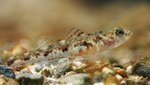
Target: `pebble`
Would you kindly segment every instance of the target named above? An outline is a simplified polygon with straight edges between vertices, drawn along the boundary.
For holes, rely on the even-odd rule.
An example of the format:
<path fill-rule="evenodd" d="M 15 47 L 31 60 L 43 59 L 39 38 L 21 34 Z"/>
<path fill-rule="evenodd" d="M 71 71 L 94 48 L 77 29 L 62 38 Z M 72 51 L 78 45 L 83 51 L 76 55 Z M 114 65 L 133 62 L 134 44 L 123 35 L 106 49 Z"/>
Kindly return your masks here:
<path fill-rule="evenodd" d="M 19 85 L 19 84 L 15 79 L 6 77 L 4 76 L 0 76 L 0 85 Z"/>
<path fill-rule="evenodd" d="M 127 78 L 128 75 L 127 74 L 125 70 L 124 69 L 120 69 L 115 72 L 115 73 L 120 75 L 125 78 Z"/>
<path fill-rule="evenodd" d="M 60 78 L 63 74 L 64 76 L 67 72 L 71 71 L 71 63 L 69 59 L 68 58 L 64 58 L 60 60 L 59 60 L 55 70 L 54 73 L 54 78 Z"/>
<path fill-rule="evenodd" d="M 60 79 L 61 84 L 64 85 L 91 85 L 92 81 L 91 80 L 90 75 L 89 75 L 85 73 L 81 73 L 77 74 L 65 77 Z"/>
<path fill-rule="evenodd" d="M 116 74 L 115 76 L 118 80 L 122 80 L 124 78 L 120 75 Z"/>
<path fill-rule="evenodd" d="M 133 66 L 131 65 L 130 65 L 126 68 L 126 72 L 129 74 L 132 74 L 133 70 Z"/>
<path fill-rule="evenodd" d="M 146 78 L 150 79 L 150 63 L 148 62 L 141 62 L 137 63 L 135 66 L 134 64 L 133 70 L 133 74 L 134 74 L 145 77 Z"/>
<path fill-rule="evenodd" d="M 6 76 L 6 77 L 15 78 L 15 74 L 11 68 L 5 65 L 0 65 L 0 74 Z"/>
<path fill-rule="evenodd" d="M 103 82 L 104 78 L 102 73 L 99 72 L 95 72 L 95 73 L 93 77 L 93 83 L 96 83 Z"/>
<path fill-rule="evenodd" d="M 30 73 L 26 72 L 22 71 L 24 72 L 18 72 L 20 73 L 16 75 L 16 78 L 20 85 L 43 85 L 44 81 L 44 77 L 41 75 L 36 74 L 34 75 Z"/>
<path fill-rule="evenodd" d="M 104 82 L 104 85 L 120 85 L 120 82 L 119 81 L 115 76 L 111 75 L 107 77 Z"/>
<path fill-rule="evenodd" d="M 52 77 L 52 71 L 54 71 L 50 68 L 46 66 L 44 66 L 42 70 L 41 69 L 40 74 L 42 74 L 44 76 L 48 77 Z"/>
<path fill-rule="evenodd" d="M 43 66 L 39 64 L 35 64 L 34 66 L 34 70 L 37 72 L 40 72 L 43 68 Z"/>
<path fill-rule="evenodd" d="M 103 73 L 107 75 L 108 74 L 114 74 L 114 71 L 107 67 L 104 67 L 102 71 Z"/>

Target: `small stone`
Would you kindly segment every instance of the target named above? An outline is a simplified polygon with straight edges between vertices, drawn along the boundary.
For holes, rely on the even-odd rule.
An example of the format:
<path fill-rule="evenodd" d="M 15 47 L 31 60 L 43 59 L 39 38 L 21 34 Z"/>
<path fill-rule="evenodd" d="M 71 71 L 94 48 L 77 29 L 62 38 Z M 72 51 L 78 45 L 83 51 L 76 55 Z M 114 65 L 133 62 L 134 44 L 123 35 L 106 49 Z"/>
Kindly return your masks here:
<path fill-rule="evenodd" d="M 127 85 L 125 80 L 123 80 L 119 83 L 122 85 Z"/>
<path fill-rule="evenodd" d="M 0 85 L 19 85 L 19 83 L 15 80 L 14 79 L 3 76 L 0 76 Z"/>
<path fill-rule="evenodd" d="M 77 59 L 75 59 L 72 63 L 72 69 L 75 70 L 82 69 L 86 67 L 87 66 L 83 61 L 83 59 L 79 58 Z"/>
<path fill-rule="evenodd" d="M 125 80 L 126 82 L 127 83 L 123 85 L 149 85 L 147 80 L 142 77 L 138 76 L 132 76 L 134 75 L 130 76 L 129 77 L 129 78 Z"/>
<path fill-rule="evenodd" d="M 115 75 L 118 80 L 122 80 L 123 78 L 123 77 L 117 74 Z"/>
<path fill-rule="evenodd" d="M 104 83 L 102 82 L 98 82 L 100 83 L 95 83 L 92 85 L 104 85 Z"/>
<path fill-rule="evenodd" d="M 44 83 L 44 85 L 60 85 L 60 83 L 58 79 L 50 77 L 46 77 L 48 78 L 45 78 Z"/>
<path fill-rule="evenodd" d="M 14 47 L 11 52 L 12 54 L 12 56 L 18 56 L 23 55 L 26 51 L 27 53 L 27 49 L 21 45 L 18 45 L 14 46 Z"/>
<path fill-rule="evenodd" d="M 114 76 L 111 75 L 107 77 L 104 82 L 104 85 L 120 85 L 120 83 L 118 79 Z"/>
<path fill-rule="evenodd" d="M 137 63 L 135 66 L 134 64 L 133 70 L 133 74 L 136 74 L 144 77 L 150 79 L 150 63 L 148 62 L 140 62 L 141 63 Z"/>
<path fill-rule="evenodd" d="M 68 58 L 64 58 L 60 60 L 59 60 L 54 73 L 54 77 L 57 78 L 61 77 L 61 76 L 66 74 L 67 72 L 71 71 L 71 63 L 69 59 Z"/>
<path fill-rule="evenodd" d="M 116 74 L 118 74 L 125 78 L 128 76 L 125 70 L 124 69 L 120 69 L 116 71 Z"/>
<path fill-rule="evenodd" d="M 126 71 L 128 74 L 132 74 L 133 70 L 133 66 L 129 65 L 126 69 Z"/>
<path fill-rule="evenodd" d="M 5 65 L 1 65 L 0 68 L 0 74 L 6 76 L 6 77 L 15 78 L 15 74 L 11 68 Z"/>
<path fill-rule="evenodd" d="M 52 76 L 51 70 L 47 68 L 43 68 L 40 72 L 43 76 L 50 77 Z"/>
<path fill-rule="evenodd" d="M 42 75 L 36 74 L 35 75 L 27 72 L 18 72 L 20 73 L 16 75 L 16 78 L 20 85 L 43 85 L 44 81 L 44 77 Z"/>
<path fill-rule="evenodd" d="M 65 74 L 67 75 L 64 76 L 70 76 L 78 73 L 74 72 L 76 71 L 71 71 Z"/>
<path fill-rule="evenodd" d="M 93 77 L 93 82 L 96 83 L 102 82 L 104 79 L 103 74 L 99 72 L 95 72 L 94 76 Z"/>
<path fill-rule="evenodd" d="M 77 74 L 65 77 L 60 79 L 60 83 L 63 85 L 91 85 L 91 81 L 92 83 L 90 76 L 88 74 L 82 73 L 78 73 L 80 74 Z"/>
<path fill-rule="evenodd" d="M 43 66 L 39 64 L 35 64 L 34 66 L 34 70 L 37 72 L 40 72 L 43 68 Z"/>
<path fill-rule="evenodd" d="M 107 75 L 108 74 L 114 74 L 113 70 L 109 69 L 108 67 L 104 67 L 102 71 L 103 73 Z"/>

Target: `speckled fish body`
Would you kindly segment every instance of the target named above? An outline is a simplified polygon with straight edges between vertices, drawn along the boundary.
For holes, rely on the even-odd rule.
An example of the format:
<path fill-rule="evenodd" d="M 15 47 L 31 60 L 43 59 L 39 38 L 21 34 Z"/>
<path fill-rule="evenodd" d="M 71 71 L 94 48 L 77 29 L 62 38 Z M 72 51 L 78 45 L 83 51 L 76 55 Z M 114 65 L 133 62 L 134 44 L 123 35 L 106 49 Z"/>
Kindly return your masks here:
<path fill-rule="evenodd" d="M 119 46 L 123 43 L 129 39 L 132 34 L 131 32 L 125 29 L 118 27 L 117 27 L 112 30 L 113 31 L 106 32 L 98 31 L 100 32 L 95 32 L 87 34 L 84 34 L 84 33 L 78 36 L 73 36 L 63 40 L 60 40 L 55 43 L 50 45 L 46 45 L 46 48 L 42 49 L 38 49 L 32 52 L 27 54 L 24 59 L 22 59 L 20 60 L 27 64 L 31 64 L 43 62 L 57 59 L 65 57 L 73 57 L 82 56 L 86 57 L 87 55 L 91 55 L 98 52 L 101 53 L 108 50 L 115 48 Z M 11 65 L 16 66 L 16 64 L 14 63 Z"/>
<path fill-rule="evenodd" d="M 99 53 L 110 49 L 115 48 L 119 46 L 129 39 L 132 34 L 131 32 L 125 29 L 120 28 L 118 27 L 117 27 L 112 30 L 112 31 L 105 33 L 101 31 L 97 32 L 95 32 L 87 34 L 83 34 L 79 36 L 75 36 L 68 38 L 64 40 L 60 40 L 57 42 L 48 46 L 43 53 L 45 54 L 41 55 L 46 57 L 49 56 L 54 56 L 59 54 L 63 55 L 61 54 L 68 54 L 70 56 L 84 56 L 89 55 L 94 53 L 99 52 Z"/>

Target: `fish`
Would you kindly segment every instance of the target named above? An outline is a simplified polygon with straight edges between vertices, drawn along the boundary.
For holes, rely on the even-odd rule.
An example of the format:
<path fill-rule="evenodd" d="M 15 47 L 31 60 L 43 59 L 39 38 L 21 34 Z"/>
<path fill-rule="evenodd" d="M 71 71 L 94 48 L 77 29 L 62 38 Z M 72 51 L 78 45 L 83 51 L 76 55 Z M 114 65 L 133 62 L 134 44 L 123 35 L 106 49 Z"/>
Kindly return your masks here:
<path fill-rule="evenodd" d="M 38 48 L 37 49 L 30 52 L 26 53 L 22 59 L 20 58 L 16 59 L 12 58 L 8 60 L 7 59 L 7 64 L 16 69 L 16 68 L 20 68 L 26 66 L 24 65 L 29 65 L 37 63 L 43 64 L 44 63 L 47 61 L 53 61 L 58 60 L 61 58 L 69 57 L 70 58 L 82 57 L 85 58 L 89 55 L 92 55 L 96 53 L 101 53 L 105 51 L 112 50 L 110 49 L 116 48 L 126 42 L 133 34 L 132 32 L 124 28 L 119 27 L 115 27 L 110 31 L 106 32 L 100 31 L 89 33 L 78 32 L 79 30 L 79 29 L 72 34 L 74 35 L 70 35 L 65 39 L 59 40 L 51 44 L 46 43 L 42 46 Z M 79 34 L 76 34 L 77 33 Z"/>

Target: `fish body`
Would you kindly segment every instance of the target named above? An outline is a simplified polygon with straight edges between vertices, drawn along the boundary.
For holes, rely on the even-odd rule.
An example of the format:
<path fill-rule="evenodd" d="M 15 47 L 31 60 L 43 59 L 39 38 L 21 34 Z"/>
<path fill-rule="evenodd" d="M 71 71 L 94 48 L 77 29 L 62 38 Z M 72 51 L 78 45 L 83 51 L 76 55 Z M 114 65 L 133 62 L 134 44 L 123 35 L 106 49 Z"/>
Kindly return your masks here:
<path fill-rule="evenodd" d="M 43 62 L 57 59 L 67 57 L 76 57 L 80 56 L 85 57 L 88 55 L 90 55 L 94 54 L 98 52 L 101 53 L 108 50 L 115 48 L 119 46 L 129 39 L 132 34 L 129 30 L 118 27 L 117 27 L 112 30 L 108 32 L 102 32 L 102 31 L 85 34 L 85 33 L 76 36 L 72 36 L 67 38 L 63 40 L 60 40 L 52 44 L 47 44 L 42 50 L 42 47 L 37 49 L 34 51 L 27 53 L 23 59 L 19 59 L 15 60 L 9 64 L 14 67 L 15 67 L 19 65 L 20 66 L 24 64 L 30 64 L 39 63 Z"/>

